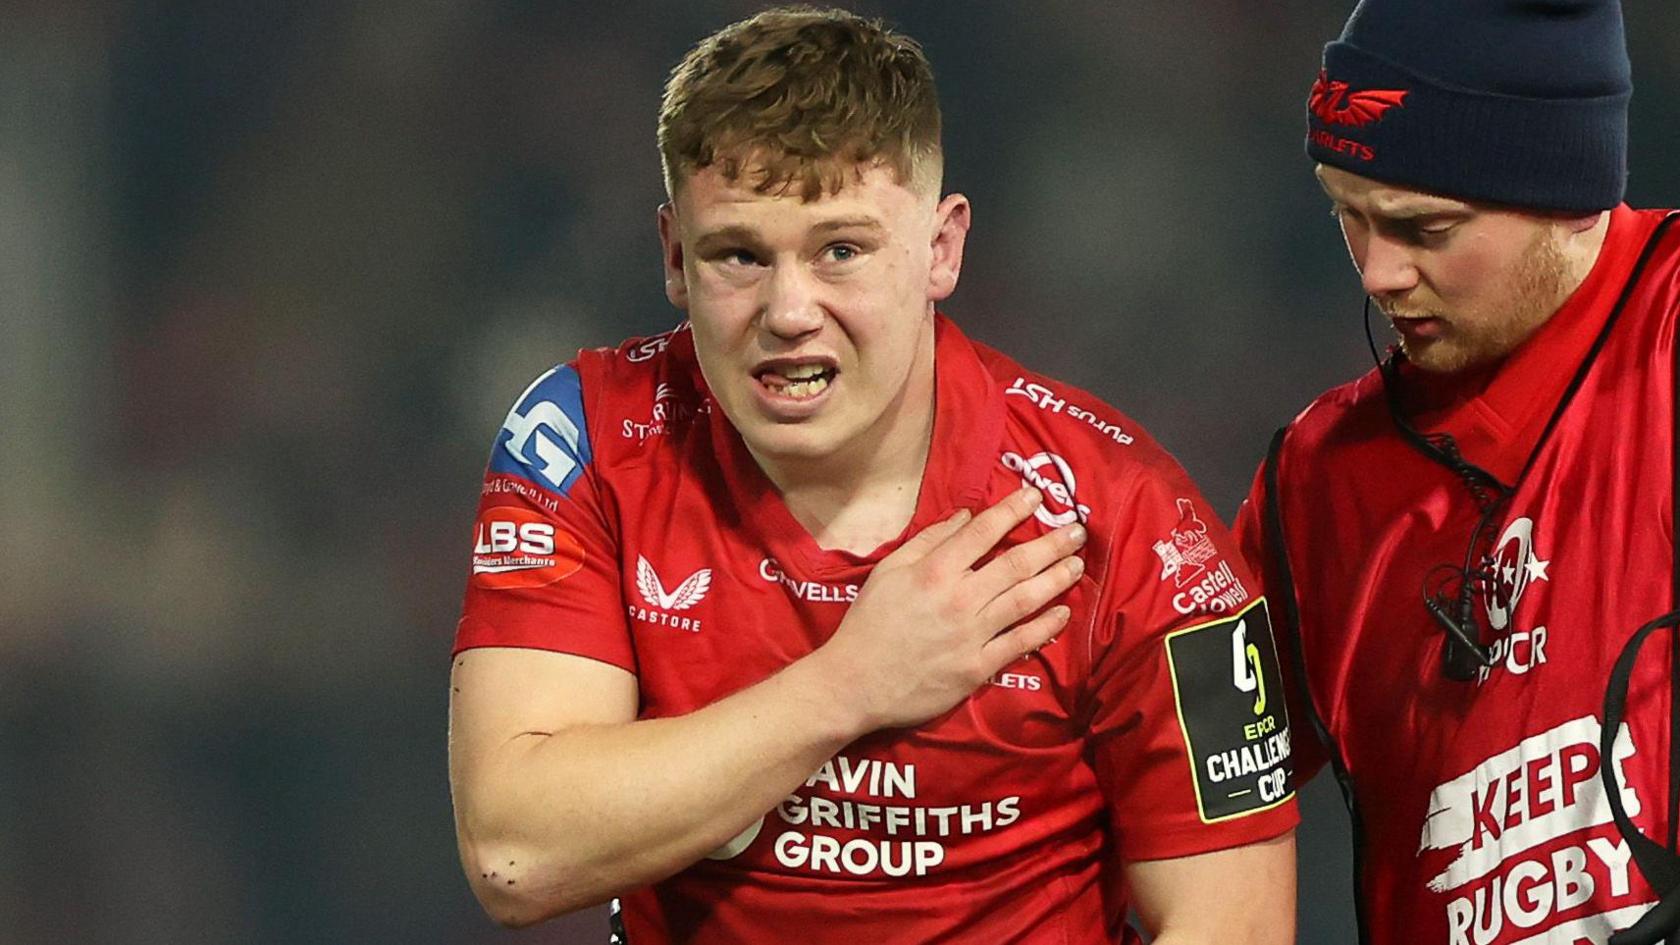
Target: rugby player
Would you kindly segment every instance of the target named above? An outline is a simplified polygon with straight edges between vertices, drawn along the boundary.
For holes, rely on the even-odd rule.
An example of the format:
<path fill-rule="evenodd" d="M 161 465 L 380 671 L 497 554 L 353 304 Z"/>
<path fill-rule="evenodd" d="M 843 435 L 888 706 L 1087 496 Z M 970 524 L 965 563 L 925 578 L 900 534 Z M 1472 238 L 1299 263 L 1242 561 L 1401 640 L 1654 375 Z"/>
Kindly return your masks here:
<path fill-rule="evenodd" d="M 632 944 L 772 942 L 1108 943 L 1139 940 L 1124 920 L 1131 906 L 1158 943 L 1286 943 L 1293 933 L 1293 811 L 1288 729 L 1267 612 L 1227 533 L 1181 470 L 1136 424 L 1086 393 L 1038 375 L 971 339 L 935 308 L 956 289 L 971 212 L 966 197 L 942 193 L 940 115 L 929 65 L 915 41 L 846 12 L 769 10 L 706 38 L 672 72 L 658 123 L 669 201 L 658 213 L 667 297 L 688 319 L 668 333 L 582 353 L 538 378 L 512 407 L 489 459 L 452 678 L 450 761 L 460 852 L 470 884 L 492 917 L 519 926 L 618 897 L 618 935 Z"/>

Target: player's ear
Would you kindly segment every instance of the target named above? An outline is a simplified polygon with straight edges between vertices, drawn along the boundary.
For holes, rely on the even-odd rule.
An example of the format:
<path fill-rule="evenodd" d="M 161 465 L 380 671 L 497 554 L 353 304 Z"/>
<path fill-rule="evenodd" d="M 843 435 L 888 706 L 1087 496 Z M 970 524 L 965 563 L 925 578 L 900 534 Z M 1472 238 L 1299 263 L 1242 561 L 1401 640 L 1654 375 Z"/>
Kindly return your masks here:
<path fill-rule="evenodd" d="M 950 296 L 955 289 L 959 278 L 966 238 L 971 219 L 971 208 L 968 199 L 960 194 L 950 194 L 940 201 L 934 212 L 935 227 L 932 239 L 932 254 L 927 295 L 931 301 L 939 302 Z"/>
<path fill-rule="evenodd" d="M 1602 212 L 1578 216 L 1564 217 L 1561 221 L 1569 235 L 1573 236 L 1582 234 L 1596 226 L 1609 211 L 1600 211 Z"/>
<path fill-rule="evenodd" d="M 673 202 L 665 202 L 658 209 L 658 230 L 661 244 L 666 296 L 675 307 L 686 311 L 688 298 L 683 250 L 678 229 Z"/>

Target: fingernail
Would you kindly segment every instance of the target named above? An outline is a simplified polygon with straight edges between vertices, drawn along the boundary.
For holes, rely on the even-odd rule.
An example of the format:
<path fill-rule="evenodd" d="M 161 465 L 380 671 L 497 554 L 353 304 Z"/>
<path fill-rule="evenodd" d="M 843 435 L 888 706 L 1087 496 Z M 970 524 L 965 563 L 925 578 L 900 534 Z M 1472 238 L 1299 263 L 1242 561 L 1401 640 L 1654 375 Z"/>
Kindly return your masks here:
<path fill-rule="evenodd" d="M 1038 489 L 1028 486 L 1021 490 L 1025 495 L 1030 505 L 1036 505 L 1042 502 L 1042 494 Z"/>
<path fill-rule="evenodd" d="M 1081 544 L 1086 540 L 1087 536 L 1086 529 L 1081 525 L 1075 524 L 1070 526 L 1068 534 L 1069 538 L 1076 544 Z"/>
<path fill-rule="evenodd" d="M 1082 558 L 1076 557 L 1071 557 L 1069 566 L 1074 575 L 1081 575 L 1085 569 L 1085 564 Z"/>
<path fill-rule="evenodd" d="M 967 507 L 959 510 L 953 518 L 953 520 L 959 523 L 967 521 L 972 515 L 972 513 Z"/>
<path fill-rule="evenodd" d="M 1065 605 L 1058 605 L 1055 609 L 1058 613 L 1058 620 L 1065 623 L 1071 616 L 1071 608 Z"/>

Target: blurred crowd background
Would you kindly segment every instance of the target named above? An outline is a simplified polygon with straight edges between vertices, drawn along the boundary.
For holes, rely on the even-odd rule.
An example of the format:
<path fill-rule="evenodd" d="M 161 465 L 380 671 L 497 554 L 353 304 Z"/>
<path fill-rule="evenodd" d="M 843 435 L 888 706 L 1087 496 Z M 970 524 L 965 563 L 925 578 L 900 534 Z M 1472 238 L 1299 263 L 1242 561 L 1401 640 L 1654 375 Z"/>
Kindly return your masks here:
<path fill-rule="evenodd" d="M 285 2 L 18 0 L 0 5 L 0 943 L 604 943 L 599 912 L 511 934 L 479 913 L 456 866 L 445 766 L 445 683 L 482 463 L 507 406 L 535 374 L 583 347 L 666 329 L 678 319 L 662 297 L 654 214 L 662 195 L 653 131 L 663 75 L 693 41 L 761 3 L 289 0 Z M 1042 2 L 857 2 L 923 40 L 940 78 L 947 125 L 948 186 L 973 198 L 976 219 L 960 290 L 946 307 L 975 336 L 1119 405 L 1170 447 L 1229 519 L 1273 430 L 1320 390 L 1369 368 L 1357 284 L 1301 148 L 1304 102 L 1323 44 L 1338 32 L 1352 0 L 1046 0 Z M 1680 204 L 1680 9 L 1668 0 L 1627 0 L 1635 78 L 1630 203 Z M 1302 941 L 1351 941 L 1346 825 L 1327 777 L 1308 790 Z"/>

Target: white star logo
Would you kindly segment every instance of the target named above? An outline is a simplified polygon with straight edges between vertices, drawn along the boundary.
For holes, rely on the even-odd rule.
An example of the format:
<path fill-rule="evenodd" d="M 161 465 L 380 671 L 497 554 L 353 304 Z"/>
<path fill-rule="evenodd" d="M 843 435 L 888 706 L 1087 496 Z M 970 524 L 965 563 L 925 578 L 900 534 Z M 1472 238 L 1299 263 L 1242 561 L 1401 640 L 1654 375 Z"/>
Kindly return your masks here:
<path fill-rule="evenodd" d="M 1549 581 L 1546 571 L 1550 561 L 1536 559 L 1531 556 L 1525 565 L 1530 581 L 1541 580 Z"/>

